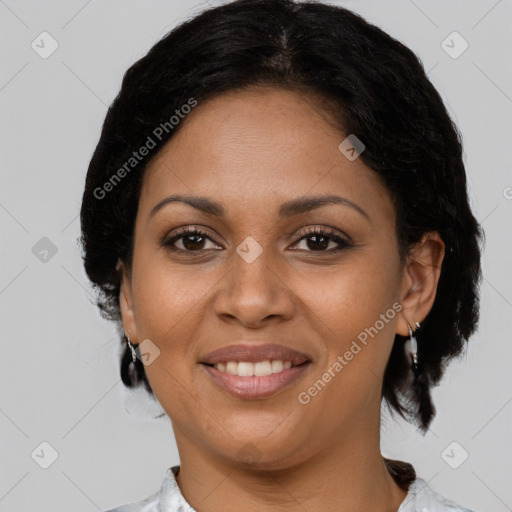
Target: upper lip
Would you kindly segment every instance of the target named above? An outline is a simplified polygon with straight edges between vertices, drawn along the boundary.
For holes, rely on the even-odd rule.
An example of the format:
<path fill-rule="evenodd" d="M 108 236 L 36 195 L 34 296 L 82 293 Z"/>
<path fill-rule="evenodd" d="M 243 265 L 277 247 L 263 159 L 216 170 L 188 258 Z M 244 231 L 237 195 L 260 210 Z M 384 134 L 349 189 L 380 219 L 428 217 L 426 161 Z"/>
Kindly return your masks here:
<path fill-rule="evenodd" d="M 311 360 L 309 356 L 303 353 L 285 346 L 277 344 L 261 344 L 257 345 L 243 344 L 238 344 L 219 348 L 208 354 L 200 359 L 200 363 L 211 364 L 215 364 L 221 362 L 237 361 L 256 362 L 268 360 L 274 360 L 291 361 L 295 366 Z"/>

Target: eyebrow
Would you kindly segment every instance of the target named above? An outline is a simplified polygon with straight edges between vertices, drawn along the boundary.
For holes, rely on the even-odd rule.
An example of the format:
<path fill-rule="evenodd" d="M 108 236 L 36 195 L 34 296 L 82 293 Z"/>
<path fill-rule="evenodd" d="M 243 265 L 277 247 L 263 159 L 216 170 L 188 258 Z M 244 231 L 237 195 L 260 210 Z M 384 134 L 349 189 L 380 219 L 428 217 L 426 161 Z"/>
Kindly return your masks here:
<path fill-rule="evenodd" d="M 280 207 L 278 212 L 280 217 L 289 217 L 306 213 L 329 204 L 337 204 L 347 206 L 353 209 L 370 221 L 369 215 L 360 206 L 348 199 L 337 195 L 324 195 L 320 196 L 315 196 L 303 197 L 285 202 Z M 149 218 L 153 217 L 157 212 L 167 205 L 174 202 L 182 202 L 208 215 L 220 217 L 225 217 L 225 208 L 219 203 L 209 198 L 188 195 L 174 194 L 163 199 L 153 207 L 149 214 Z"/>

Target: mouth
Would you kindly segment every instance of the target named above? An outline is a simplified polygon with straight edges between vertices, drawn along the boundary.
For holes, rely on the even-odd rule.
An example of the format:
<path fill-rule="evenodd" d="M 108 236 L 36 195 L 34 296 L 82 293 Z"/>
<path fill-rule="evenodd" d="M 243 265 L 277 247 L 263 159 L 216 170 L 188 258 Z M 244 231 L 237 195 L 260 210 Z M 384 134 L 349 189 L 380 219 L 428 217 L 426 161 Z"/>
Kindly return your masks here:
<path fill-rule="evenodd" d="M 204 369 L 211 383 L 234 396 L 245 399 L 258 399 L 270 397 L 289 387 L 305 374 L 312 364 L 312 358 L 305 354 L 281 345 L 267 344 L 265 345 L 235 345 L 219 349 L 202 358 L 199 363 Z"/>
<path fill-rule="evenodd" d="M 276 395 L 296 384 L 300 377 L 304 376 L 313 363 L 309 360 L 295 366 L 291 366 L 289 361 L 274 360 L 255 363 L 251 362 L 229 362 L 224 365 L 220 363 L 212 364 L 201 364 L 209 378 L 209 382 L 219 389 L 239 399 L 251 400 L 268 398 Z M 273 368 L 272 363 L 276 372 L 264 375 L 254 375 L 260 368 L 264 373 Z M 227 368 L 238 373 L 234 374 L 226 372 Z"/>
<path fill-rule="evenodd" d="M 305 365 L 312 361 L 307 360 L 299 364 L 295 364 L 289 360 L 266 360 L 257 362 L 245 361 L 234 361 L 220 362 L 213 364 L 201 363 L 223 373 L 243 377 L 250 377 L 254 376 L 259 377 L 264 377 L 269 375 L 281 373 L 286 370 Z"/>

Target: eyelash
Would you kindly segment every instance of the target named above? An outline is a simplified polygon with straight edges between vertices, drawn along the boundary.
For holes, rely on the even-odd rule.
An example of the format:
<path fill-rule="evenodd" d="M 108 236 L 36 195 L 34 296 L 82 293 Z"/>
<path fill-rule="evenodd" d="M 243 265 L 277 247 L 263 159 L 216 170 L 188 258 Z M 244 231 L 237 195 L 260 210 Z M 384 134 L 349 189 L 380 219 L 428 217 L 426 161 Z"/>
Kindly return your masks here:
<path fill-rule="evenodd" d="M 314 227 L 314 228 L 299 233 L 299 238 L 294 245 L 309 237 L 316 235 L 325 236 L 340 245 L 337 248 L 320 251 L 314 251 L 310 250 L 305 252 L 330 254 L 338 252 L 346 248 L 354 247 L 354 245 L 346 240 L 346 239 L 336 234 L 334 230 L 327 228 Z M 171 237 L 163 241 L 161 245 L 169 251 L 187 253 L 201 253 L 209 249 L 200 249 L 196 251 L 184 250 L 173 246 L 174 243 L 187 235 L 198 235 L 207 238 L 212 242 L 216 243 L 209 234 L 209 233 L 198 228 L 185 227 Z"/>

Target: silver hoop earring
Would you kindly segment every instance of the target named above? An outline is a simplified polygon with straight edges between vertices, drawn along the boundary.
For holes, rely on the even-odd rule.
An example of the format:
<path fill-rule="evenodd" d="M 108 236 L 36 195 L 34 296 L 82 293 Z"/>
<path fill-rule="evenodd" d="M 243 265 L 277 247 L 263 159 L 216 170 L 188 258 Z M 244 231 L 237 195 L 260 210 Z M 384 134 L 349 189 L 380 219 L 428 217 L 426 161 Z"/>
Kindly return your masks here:
<path fill-rule="evenodd" d="M 411 360 L 411 368 L 413 372 L 415 380 L 417 380 L 419 376 L 419 370 L 417 350 L 418 350 L 417 341 L 411 327 L 407 322 L 409 333 L 409 339 L 405 343 L 404 347 L 406 354 Z M 419 322 L 415 322 L 416 329 L 421 326 Z"/>
<path fill-rule="evenodd" d="M 130 339 L 128 336 L 126 336 L 127 340 L 128 347 L 130 348 L 131 353 L 133 362 L 136 363 L 137 359 L 135 348 Z"/>

